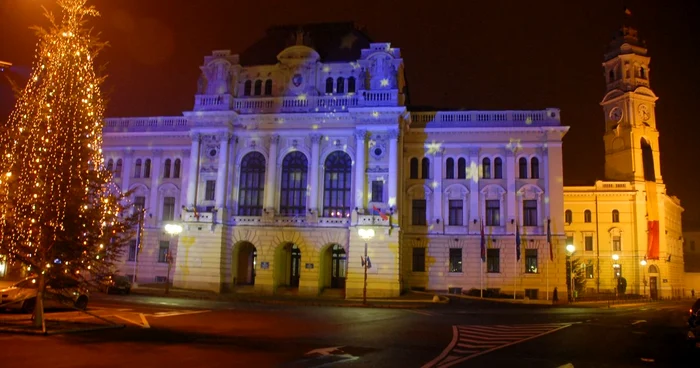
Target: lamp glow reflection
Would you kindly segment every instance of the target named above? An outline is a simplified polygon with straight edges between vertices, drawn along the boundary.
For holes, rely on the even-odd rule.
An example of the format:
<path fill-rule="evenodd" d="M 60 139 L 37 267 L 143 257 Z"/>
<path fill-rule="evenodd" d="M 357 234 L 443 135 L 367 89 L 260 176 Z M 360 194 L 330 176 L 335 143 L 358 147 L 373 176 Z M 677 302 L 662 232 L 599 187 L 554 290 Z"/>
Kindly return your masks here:
<path fill-rule="evenodd" d="M 181 225 L 175 224 L 166 224 L 164 227 L 165 232 L 171 235 L 177 235 L 181 233 L 183 229 Z"/>
<path fill-rule="evenodd" d="M 370 263 L 368 257 L 368 241 L 372 239 L 375 235 L 374 229 L 367 229 L 359 228 L 358 231 L 358 235 L 365 241 L 364 254 L 364 258 L 362 258 L 362 263 L 364 270 L 363 298 L 363 304 L 366 304 L 367 284 L 367 271 L 370 266 Z"/>
<path fill-rule="evenodd" d="M 171 251 L 169 246 L 168 248 L 166 256 L 166 261 L 168 265 L 167 276 L 166 280 L 165 293 L 169 294 L 170 277 L 173 260 Z M 178 224 L 174 224 L 166 224 L 164 227 L 165 232 L 172 236 L 176 236 L 180 234 L 183 230 L 182 226 Z"/>

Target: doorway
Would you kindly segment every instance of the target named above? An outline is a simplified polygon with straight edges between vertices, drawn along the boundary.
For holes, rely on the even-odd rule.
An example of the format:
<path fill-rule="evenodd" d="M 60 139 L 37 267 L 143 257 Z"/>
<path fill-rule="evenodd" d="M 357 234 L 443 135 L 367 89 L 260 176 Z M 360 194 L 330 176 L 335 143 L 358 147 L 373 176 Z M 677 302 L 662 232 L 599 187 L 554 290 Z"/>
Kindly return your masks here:
<path fill-rule="evenodd" d="M 343 247 L 337 244 L 334 244 L 331 249 L 331 288 L 345 289 L 346 269 L 346 253 Z"/>
<path fill-rule="evenodd" d="M 657 277 L 655 276 L 651 276 L 649 277 L 650 281 L 650 297 L 653 301 L 658 299 L 658 292 Z"/>
<path fill-rule="evenodd" d="M 238 248 L 236 280 L 236 285 L 254 285 L 255 283 L 257 256 L 257 251 L 253 244 L 246 242 L 240 244 Z"/>
<path fill-rule="evenodd" d="M 290 254 L 291 252 L 290 263 L 290 278 L 289 287 L 299 288 L 299 284 L 300 276 L 301 252 L 297 245 L 291 245 Z"/>

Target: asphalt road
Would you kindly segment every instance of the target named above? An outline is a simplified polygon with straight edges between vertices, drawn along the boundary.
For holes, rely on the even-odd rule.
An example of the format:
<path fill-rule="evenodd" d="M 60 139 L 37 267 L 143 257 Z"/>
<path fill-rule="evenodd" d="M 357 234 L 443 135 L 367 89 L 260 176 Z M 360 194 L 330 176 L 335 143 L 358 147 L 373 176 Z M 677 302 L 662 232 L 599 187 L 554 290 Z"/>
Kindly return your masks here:
<path fill-rule="evenodd" d="M 139 296 L 96 296 L 91 303 L 91 312 L 118 318 L 128 326 L 123 329 L 41 337 L 0 334 L 1 360 L 8 363 L 21 363 L 25 366 L 78 367 L 423 367 L 684 367 L 700 367 L 700 349 L 689 349 L 684 340 L 684 325 L 689 302 L 659 303 L 643 306 L 612 308 L 556 308 L 484 303 L 480 301 L 461 301 L 428 309 L 393 309 L 318 307 L 235 303 Z"/>

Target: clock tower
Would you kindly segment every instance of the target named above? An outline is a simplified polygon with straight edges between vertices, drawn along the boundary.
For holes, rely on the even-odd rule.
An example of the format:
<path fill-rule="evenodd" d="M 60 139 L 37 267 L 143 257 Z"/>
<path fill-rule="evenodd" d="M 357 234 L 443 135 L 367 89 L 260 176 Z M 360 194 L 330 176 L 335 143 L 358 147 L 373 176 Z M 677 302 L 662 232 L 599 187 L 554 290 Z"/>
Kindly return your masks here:
<path fill-rule="evenodd" d="M 662 183 L 659 152 L 659 133 L 656 127 L 655 104 L 657 98 L 650 86 L 650 61 L 645 43 L 638 38 L 637 30 L 625 24 L 614 36 L 604 57 L 603 68 L 606 85 L 606 94 L 601 103 L 605 116 L 605 132 L 604 136 L 605 152 L 605 179 L 610 181 L 651 182 Z"/>

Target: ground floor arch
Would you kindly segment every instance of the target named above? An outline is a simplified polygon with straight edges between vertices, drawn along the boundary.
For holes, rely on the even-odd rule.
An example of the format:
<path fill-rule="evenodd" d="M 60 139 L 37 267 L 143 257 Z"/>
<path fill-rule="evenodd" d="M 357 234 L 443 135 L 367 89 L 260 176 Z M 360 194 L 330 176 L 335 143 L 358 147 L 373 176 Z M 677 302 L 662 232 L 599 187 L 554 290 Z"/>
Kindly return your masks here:
<path fill-rule="evenodd" d="M 654 300 L 659 299 L 658 290 L 659 270 L 656 265 L 650 265 L 648 269 L 649 281 L 649 297 Z"/>
<path fill-rule="evenodd" d="M 347 254 L 346 250 L 342 245 L 335 243 L 327 246 L 321 253 L 321 266 L 319 272 L 319 278 L 321 289 L 345 289 L 345 284 L 347 273 Z"/>
<path fill-rule="evenodd" d="M 285 286 L 291 288 L 298 288 L 299 286 L 301 273 L 301 262 L 302 252 L 298 245 L 291 243 L 287 243 L 281 246 L 280 246 L 275 255 L 275 268 L 274 272 L 275 282 L 277 286 Z"/>
<path fill-rule="evenodd" d="M 233 282 L 235 286 L 255 285 L 255 281 L 257 264 L 257 249 L 251 242 L 239 242 L 234 248 L 234 255 L 233 259 L 234 269 L 233 275 L 234 279 Z"/>

